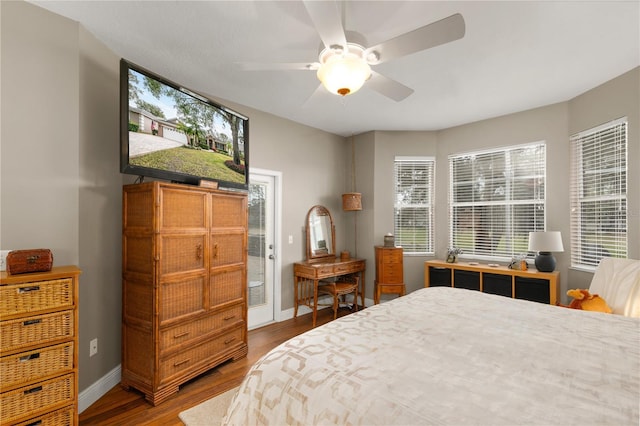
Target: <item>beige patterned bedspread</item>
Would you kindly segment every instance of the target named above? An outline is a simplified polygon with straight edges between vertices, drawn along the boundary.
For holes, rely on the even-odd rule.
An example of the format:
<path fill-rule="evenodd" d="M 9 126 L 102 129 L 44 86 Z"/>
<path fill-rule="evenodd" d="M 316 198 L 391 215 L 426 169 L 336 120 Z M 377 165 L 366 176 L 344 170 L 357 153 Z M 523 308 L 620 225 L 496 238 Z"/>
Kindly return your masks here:
<path fill-rule="evenodd" d="M 460 289 L 436 287 L 421 290 L 342 318 L 298 336 L 275 348 L 251 368 L 227 412 L 226 424 L 241 425 L 265 424 L 274 425 L 393 425 L 447 424 L 452 425 L 638 425 L 640 421 L 640 319 L 574 310 Z"/>

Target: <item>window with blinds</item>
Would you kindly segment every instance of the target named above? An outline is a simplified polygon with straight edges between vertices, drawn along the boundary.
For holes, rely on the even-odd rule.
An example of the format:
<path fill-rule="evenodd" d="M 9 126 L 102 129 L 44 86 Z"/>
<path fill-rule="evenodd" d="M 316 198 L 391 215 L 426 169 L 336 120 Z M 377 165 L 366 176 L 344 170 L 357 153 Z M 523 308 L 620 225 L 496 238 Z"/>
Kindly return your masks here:
<path fill-rule="evenodd" d="M 434 197 L 435 185 L 434 181 L 435 171 L 435 159 L 431 157 L 395 157 L 394 164 L 394 179 L 395 183 L 394 200 L 394 226 L 395 244 L 403 247 L 404 254 L 434 254 L 434 236 L 433 223 Z"/>
<path fill-rule="evenodd" d="M 595 269 L 602 257 L 610 257 L 627 258 L 627 119 L 626 117 L 574 135 L 570 137 L 572 166 L 571 171 L 571 262 L 573 267 L 582 267 L 586 269 Z"/>
<path fill-rule="evenodd" d="M 449 238 L 450 247 L 462 248 L 464 254 L 479 258 L 510 258 L 515 255 L 528 252 L 528 233 L 532 231 L 543 231 L 545 227 L 545 194 L 546 148 L 544 141 L 531 144 L 522 145 L 480 152 L 459 154 L 449 156 L 449 211 L 450 215 Z"/>

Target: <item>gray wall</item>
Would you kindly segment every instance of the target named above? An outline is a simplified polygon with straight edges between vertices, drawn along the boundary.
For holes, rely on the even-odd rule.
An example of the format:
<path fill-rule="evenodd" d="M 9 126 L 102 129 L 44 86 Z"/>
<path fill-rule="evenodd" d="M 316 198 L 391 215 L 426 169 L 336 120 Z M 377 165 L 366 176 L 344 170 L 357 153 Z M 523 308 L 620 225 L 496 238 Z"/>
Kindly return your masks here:
<path fill-rule="evenodd" d="M 53 249 L 56 265 L 77 264 L 82 268 L 80 299 L 80 392 L 86 389 L 120 363 L 121 269 L 121 184 L 133 181 L 133 177 L 120 175 L 118 152 L 118 57 L 77 24 L 26 2 L 0 2 L 2 64 L 1 68 L 0 249 L 47 247 Z M 571 101 L 438 132 L 371 132 L 355 137 L 356 165 L 356 189 L 364 194 L 362 212 L 342 212 L 340 194 L 351 189 L 349 140 L 222 100 L 226 104 L 251 118 L 250 166 L 283 172 L 282 257 L 282 310 L 293 307 L 292 263 L 304 258 L 304 217 L 313 204 L 325 204 L 335 216 L 338 250 L 355 250 L 353 239 L 357 220 L 358 256 L 367 258 L 367 297 L 372 299 L 374 270 L 373 245 L 382 243 L 383 235 L 393 229 L 393 156 L 398 155 L 428 155 L 437 157 L 437 187 L 436 234 L 437 254 L 440 258 L 447 244 L 447 157 L 449 153 L 542 140 L 549 144 L 549 182 L 568 182 L 568 135 L 623 115 L 629 116 L 630 132 L 630 236 L 640 236 L 640 177 L 637 170 L 640 149 L 638 135 L 640 69 L 636 69 Z M 549 227 L 562 231 L 568 247 L 568 185 L 557 184 L 549 194 Z M 405 273 L 409 292 L 423 286 L 423 257 L 405 258 Z M 572 279 L 567 252 L 557 255 L 564 290 Z M 88 341 L 96 336 L 100 340 L 98 355 L 88 358 Z M 640 258 L 639 238 L 630 238 L 630 257 Z M 287 244 L 287 235 L 294 235 L 294 244 Z M 588 284 L 589 275 L 579 276 Z"/>
<path fill-rule="evenodd" d="M 435 220 L 436 258 L 443 258 L 448 244 L 448 156 L 452 154 L 539 141 L 547 142 L 547 229 L 562 231 L 565 252 L 556 254 L 560 276 L 561 299 L 566 301 L 565 291 L 570 288 L 588 288 L 593 274 L 570 268 L 570 251 L 569 171 L 570 158 L 569 135 L 624 116 L 629 118 L 628 157 L 629 258 L 640 259 L 640 139 L 639 135 L 640 99 L 640 68 L 636 68 L 569 101 L 434 132 L 370 132 L 357 137 L 356 168 L 359 182 L 363 182 L 362 188 L 365 211 L 361 212 L 361 220 L 358 237 L 359 252 L 367 253 L 367 257 L 373 266 L 373 245 L 382 243 L 384 233 L 393 231 L 393 160 L 396 155 L 436 156 L 436 197 Z M 424 270 L 423 263 L 431 257 L 405 256 L 404 274 L 408 292 L 423 287 Z M 373 270 L 367 278 L 367 295 L 373 294 Z"/>
<path fill-rule="evenodd" d="M 1 63 L 2 107 L 0 182 L 0 249 L 51 248 L 54 255 L 54 265 L 77 264 L 83 271 L 80 282 L 79 388 L 81 392 L 120 364 L 121 278 L 121 185 L 133 182 L 134 177 L 119 174 L 119 57 L 76 23 L 25 2 L 0 2 L 2 59 Z M 349 148 L 343 138 L 221 100 L 225 104 L 250 117 L 251 144 L 250 166 L 282 172 L 283 182 L 282 242 L 282 310 L 293 308 L 293 280 L 292 263 L 304 258 L 304 236 L 302 231 L 307 210 L 314 204 L 325 204 L 335 215 L 338 248 L 352 240 L 353 230 L 345 227 L 346 216 L 341 210 L 340 194 L 345 190 Z M 95 357 L 88 357 L 89 340 L 98 337 L 99 351 Z M 294 244 L 287 244 L 287 235 L 294 235 Z"/>
<path fill-rule="evenodd" d="M 621 117 L 627 116 L 628 120 L 628 212 L 629 258 L 640 259 L 640 68 L 635 69 L 597 87 L 569 101 L 569 115 L 568 130 L 571 135 Z M 593 274 L 578 270 L 570 269 L 567 275 L 572 288 L 581 287 L 573 283 L 589 283 Z"/>

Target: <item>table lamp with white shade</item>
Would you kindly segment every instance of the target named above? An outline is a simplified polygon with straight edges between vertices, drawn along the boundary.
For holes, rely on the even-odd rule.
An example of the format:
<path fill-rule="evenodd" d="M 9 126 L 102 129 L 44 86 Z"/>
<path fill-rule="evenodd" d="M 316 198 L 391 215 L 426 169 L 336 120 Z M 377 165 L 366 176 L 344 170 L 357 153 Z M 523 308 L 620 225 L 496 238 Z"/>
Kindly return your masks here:
<path fill-rule="evenodd" d="M 535 263 L 536 269 L 541 272 L 554 272 L 556 265 L 556 260 L 552 253 L 553 252 L 563 252 L 564 250 L 560 231 L 542 231 L 540 232 L 530 232 L 529 235 L 528 250 L 531 251 L 536 252 Z"/>

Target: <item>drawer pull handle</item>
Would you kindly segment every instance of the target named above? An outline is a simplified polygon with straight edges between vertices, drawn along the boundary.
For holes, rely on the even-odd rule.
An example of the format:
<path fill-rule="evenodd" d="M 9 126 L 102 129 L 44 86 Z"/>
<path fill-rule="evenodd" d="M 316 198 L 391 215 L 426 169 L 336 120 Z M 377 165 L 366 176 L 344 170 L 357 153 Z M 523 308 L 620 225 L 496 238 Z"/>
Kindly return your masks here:
<path fill-rule="evenodd" d="M 174 339 L 176 339 L 184 337 L 189 335 L 191 333 L 187 332 L 184 332 L 176 335 L 174 335 Z"/>
<path fill-rule="evenodd" d="M 38 420 L 36 421 L 35 421 L 26 425 L 27 426 L 37 426 L 42 425 L 42 420 Z"/>
<path fill-rule="evenodd" d="M 30 319 L 32 320 L 27 320 L 23 322 L 23 325 L 26 326 L 33 325 L 41 323 L 42 320 L 40 319 Z"/>
<path fill-rule="evenodd" d="M 31 286 L 27 287 L 22 287 L 18 289 L 18 293 L 20 294 L 27 293 L 40 290 L 40 286 Z"/>
<path fill-rule="evenodd" d="M 235 318 L 236 317 L 235 315 L 231 315 L 231 316 L 224 317 L 224 321 L 227 321 Z"/>
<path fill-rule="evenodd" d="M 38 386 L 24 391 L 24 395 L 27 395 L 35 393 L 42 391 L 42 386 Z"/>
<path fill-rule="evenodd" d="M 184 360 L 175 362 L 174 365 L 174 367 L 178 367 L 179 366 L 190 362 L 190 359 L 186 359 Z"/>
<path fill-rule="evenodd" d="M 224 341 L 224 344 L 227 345 L 231 343 L 237 339 L 234 337 L 231 338 Z"/>
<path fill-rule="evenodd" d="M 26 362 L 32 360 L 37 359 L 40 357 L 40 353 L 33 353 L 35 354 L 26 355 L 19 358 L 19 361 L 22 362 Z"/>

